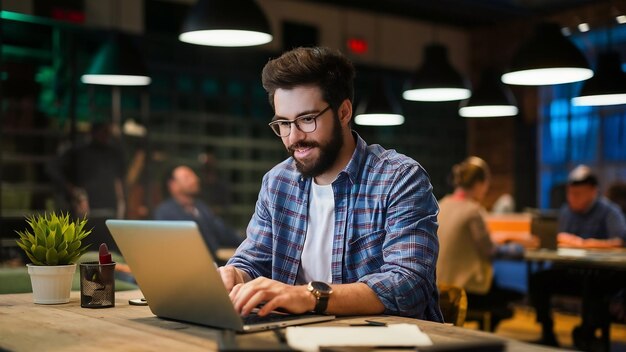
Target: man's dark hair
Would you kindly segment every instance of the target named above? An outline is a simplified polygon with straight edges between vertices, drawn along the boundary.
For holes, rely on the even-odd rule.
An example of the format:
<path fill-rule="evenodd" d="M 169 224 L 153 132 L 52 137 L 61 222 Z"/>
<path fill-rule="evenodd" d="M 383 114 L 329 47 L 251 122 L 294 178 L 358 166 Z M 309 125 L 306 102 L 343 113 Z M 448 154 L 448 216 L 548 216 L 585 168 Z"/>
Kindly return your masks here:
<path fill-rule="evenodd" d="M 352 103 L 354 96 L 354 84 L 355 70 L 350 60 L 339 51 L 323 47 L 300 47 L 284 53 L 279 57 L 268 62 L 262 70 L 262 82 L 264 89 L 268 92 L 270 104 L 274 110 L 274 95 L 277 88 L 290 89 L 300 85 L 317 85 L 320 89 L 324 100 L 330 104 L 332 110 L 336 112 L 343 101 L 348 98 Z"/>

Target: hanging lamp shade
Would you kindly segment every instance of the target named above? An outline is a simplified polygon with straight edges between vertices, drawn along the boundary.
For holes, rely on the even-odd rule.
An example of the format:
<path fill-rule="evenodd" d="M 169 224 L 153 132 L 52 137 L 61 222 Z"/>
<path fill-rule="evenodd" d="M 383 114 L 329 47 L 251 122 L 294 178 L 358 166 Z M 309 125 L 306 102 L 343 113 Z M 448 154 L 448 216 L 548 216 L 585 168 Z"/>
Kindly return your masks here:
<path fill-rule="evenodd" d="M 510 70 L 500 77 L 505 84 L 534 86 L 560 84 L 581 81 L 591 78 L 593 74 L 585 57 L 579 49 L 567 38 L 562 35 L 559 25 L 555 23 L 541 23 L 535 30 L 529 41 L 523 44 L 511 63 Z"/>
<path fill-rule="evenodd" d="M 81 81 L 86 84 L 123 86 L 142 86 L 149 85 L 151 81 L 144 63 L 141 54 L 128 36 L 121 33 L 113 33 L 109 39 L 98 51 L 92 61 L 86 73 L 81 76 Z"/>
<path fill-rule="evenodd" d="M 198 0 L 196 4 L 192 6 L 183 24 L 179 40 L 193 44 L 224 47 L 240 47 L 260 45 L 270 42 L 272 38 L 269 23 L 262 10 L 254 0 Z"/>
<path fill-rule="evenodd" d="M 514 97 L 509 87 L 503 84 L 500 79 L 500 75 L 493 70 L 485 70 L 482 75 L 480 85 L 473 91 L 472 95 L 468 100 L 463 102 L 459 111 L 460 116 L 468 118 L 493 117 L 497 117 L 514 116 L 518 114 L 518 109 L 516 105 Z"/>
<path fill-rule="evenodd" d="M 357 125 L 378 126 L 391 126 L 402 125 L 405 119 L 402 113 L 402 109 L 398 101 L 394 98 L 393 94 L 384 83 L 383 77 L 378 77 L 374 83 L 370 92 L 357 106 L 355 112 L 355 122 Z"/>
<path fill-rule="evenodd" d="M 615 51 L 609 51 L 599 55 L 594 77 L 584 82 L 579 96 L 572 99 L 573 104 L 579 106 L 598 106 L 626 104 L 626 75 L 621 68 L 621 62 L 619 53 Z"/>
<path fill-rule="evenodd" d="M 450 101 L 461 100 L 469 98 L 471 94 L 469 82 L 460 75 L 449 62 L 446 47 L 440 44 L 430 44 L 425 47 L 423 63 L 414 76 L 408 88 L 403 93 L 403 98 L 407 100 L 418 101 Z"/>

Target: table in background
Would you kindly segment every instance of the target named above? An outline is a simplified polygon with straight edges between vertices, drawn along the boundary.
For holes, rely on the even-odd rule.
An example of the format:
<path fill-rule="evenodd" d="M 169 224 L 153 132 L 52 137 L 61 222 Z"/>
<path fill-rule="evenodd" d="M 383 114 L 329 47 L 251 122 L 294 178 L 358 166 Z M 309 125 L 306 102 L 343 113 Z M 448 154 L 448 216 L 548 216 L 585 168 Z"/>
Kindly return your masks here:
<path fill-rule="evenodd" d="M 88 309 L 80 307 L 79 292 L 72 292 L 70 303 L 58 305 L 37 305 L 32 302 L 32 294 L 14 294 L 0 295 L 0 348 L 18 351 L 52 350 L 75 351 L 119 351 L 182 350 L 186 351 L 203 350 L 216 350 L 223 331 L 202 326 L 160 319 L 154 316 L 146 306 L 130 306 L 127 299 L 143 296 L 139 290 L 116 293 L 116 307 L 103 309 Z M 429 335 L 435 345 L 439 344 L 493 340 L 504 341 L 508 352 L 525 351 L 547 351 L 551 349 L 525 343 L 483 332 L 442 324 L 407 318 L 388 316 L 377 316 L 373 317 L 347 317 L 315 325 L 336 326 L 345 326 L 355 322 L 360 323 L 369 318 L 390 323 L 409 323 L 418 325 L 422 331 Z M 269 350 L 285 349 L 285 345 L 280 343 L 271 331 L 257 333 L 236 335 L 239 345 L 248 346 L 252 349 L 263 347 Z"/>
<path fill-rule="evenodd" d="M 525 260 L 543 262 L 547 261 L 555 263 L 570 265 L 585 268 L 591 268 L 615 270 L 626 270 L 626 249 L 596 249 L 590 250 L 563 248 L 556 250 L 547 250 L 543 249 L 533 250 L 527 250 L 525 254 Z"/>
<path fill-rule="evenodd" d="M 583 285 L 583 294 L 582 298 L 583 302 L 583 321 L 593 321 L 592 317 L 585 315 L 585 311 L 589 311 L 592 315 L 591 310 L 584 309 L 585 305 L 597 304 L 602 299 L 590 294 L 584 294 L 584 292 L 590 292 L 591 279 L 599 273 L 610 271 L 622 271 L 626 272 L 626 249 L 621 248 L 615 249 L 590 249 L 586 250 L 581 249 L 561 248 L 557 250 L 549 250 L 543 249 L 525 251 L 525 259 L 529 266 L 529 272 L 542 269 L 530 268 L 531 263 L 538 263 L 542 265 L 545 263 L 550 263 L 557 264 L 562 267 L 579 269 Z M 602 331 L 601 339 L 607 350 L 610 345 L 610 319 L 608 301 L 606 305 L 602 305 L 602 311 L 593 311 L 593 314 L 597 315 L 601 317 L 606 317 L 600 327 Z"/>

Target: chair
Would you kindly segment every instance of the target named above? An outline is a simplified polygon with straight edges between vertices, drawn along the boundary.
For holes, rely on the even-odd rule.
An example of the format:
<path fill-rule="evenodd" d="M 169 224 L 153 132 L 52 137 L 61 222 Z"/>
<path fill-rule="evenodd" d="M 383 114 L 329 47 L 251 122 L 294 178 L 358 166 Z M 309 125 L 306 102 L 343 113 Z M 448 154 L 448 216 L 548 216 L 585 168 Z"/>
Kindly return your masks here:
<path fill-rule="evenodd" d="M 477 321 L 479 326 L 478 326 L 481 331 L 494 332 L 501 321 L 513 317 L 514 312 L 512 308 L 508 306 L 503 306 L 495 303 L 490 307 L 486 308 L 468 308 L 466 315 L 466 321 Z M 467 301 L 472 301 L 472 297 L 471 294 Z"/>
<path fill-rule="evenodd" d="M 469 310 L 466 317 L 467 321 L 477 321 L 479 330 L 490 332 L 494 331 L 495 326 L 492 325 L 492 312 L 489 310 L 484 310 L 474 309 L 470 311 Z"/>
<path fill-rule="evenodd" d="M 442 314 L 443 314 L 444 322 L 451 323 L 456 326 L 463 326 L 467 311 L 467 298 L 465 290 L 463 288 L 451 285 L 443 284 L 438 284 L 439 296 L 439 303 Z"/>

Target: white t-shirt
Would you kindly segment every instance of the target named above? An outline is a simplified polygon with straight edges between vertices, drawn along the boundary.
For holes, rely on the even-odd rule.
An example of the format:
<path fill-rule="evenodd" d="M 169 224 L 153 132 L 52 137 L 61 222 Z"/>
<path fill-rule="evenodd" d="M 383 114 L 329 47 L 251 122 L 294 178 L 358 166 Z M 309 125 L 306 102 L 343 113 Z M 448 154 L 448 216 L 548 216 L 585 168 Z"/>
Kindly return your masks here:
<path fill-rule="evenodd" d="M 309 210 L 307 232 L 301 259 L 301 263 L 297 279 L 297 284 L 303 284 L 313 281 L 320 281 L 331 283 L 332 279 L 331 267 L 335 217 L 334 212 L 334 196 L 332 185 L 317 185 L 313 180 L 310 192 L 309 203 Z"/>

